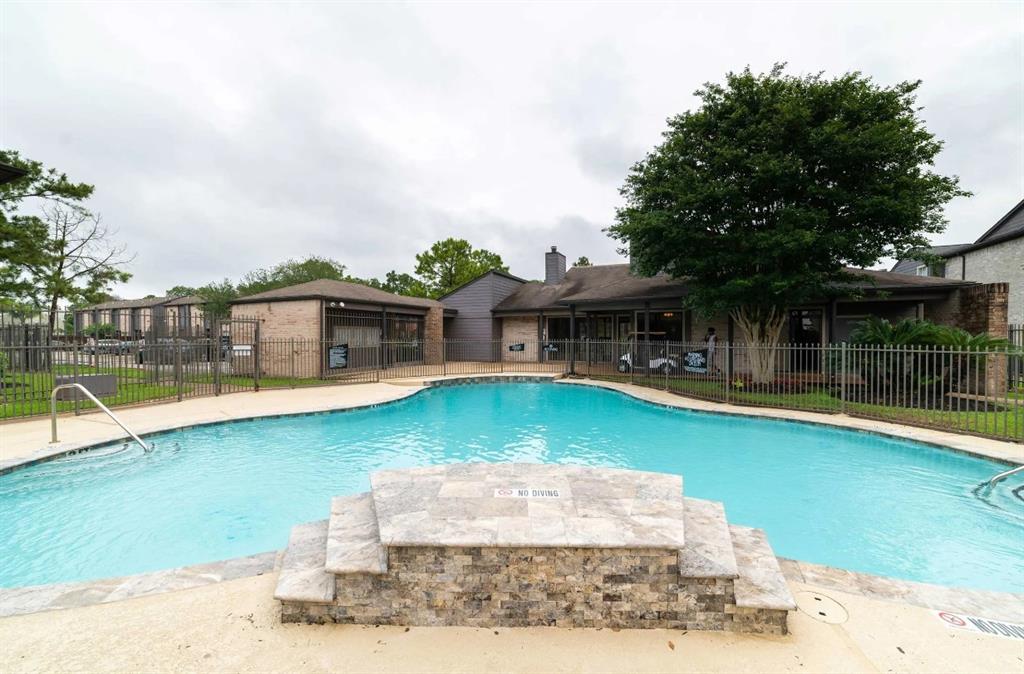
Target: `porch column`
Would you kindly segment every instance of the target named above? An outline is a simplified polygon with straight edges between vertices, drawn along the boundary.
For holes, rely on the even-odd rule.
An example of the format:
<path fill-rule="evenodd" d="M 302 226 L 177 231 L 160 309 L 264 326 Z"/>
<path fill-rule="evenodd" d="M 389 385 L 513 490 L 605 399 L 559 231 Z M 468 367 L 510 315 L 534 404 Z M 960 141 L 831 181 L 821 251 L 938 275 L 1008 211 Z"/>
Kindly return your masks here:
<path fill-rule="evenodd" d="M 537 332 L 537 356 L 538 362 L 544 362 L 544 357 L 543 343 L 544 339 L 544 314 L 542 310 L 538 315 Z"/>
<path fill-rule="evenodd" d="M 569 370 L 570 374 L 575 374 L 575 351 L 576 329 L 576 306 L 573 304 L 570 305 L 570 336 L 569 351 L 570 365 Z"/>

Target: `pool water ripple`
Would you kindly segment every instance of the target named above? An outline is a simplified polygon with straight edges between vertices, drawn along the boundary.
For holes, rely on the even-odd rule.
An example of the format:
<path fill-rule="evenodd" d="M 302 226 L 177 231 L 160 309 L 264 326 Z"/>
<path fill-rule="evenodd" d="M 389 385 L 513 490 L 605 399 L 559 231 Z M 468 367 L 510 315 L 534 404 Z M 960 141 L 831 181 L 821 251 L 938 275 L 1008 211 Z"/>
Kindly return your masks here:
<path fill-rule="evenodd" d="M 152 454 L 119 444 L 0 475 L 0 587 L 84 580 L 143 572 L 247 555 L 283 547 L 293 524 L 326 517 L 331 496 L 368 489 L 368 474 L 373 470 L 460 461 L 527 461 L 614 466 L 683 474 L 687 495 L 724 501 L 731 522 L 765 528 L 777 554 L 831 566 L 945 585 L 1024 592 L 1024 504 L 1010 494 L 1022 477 L 1009 480 L 983 500 L 971 490 L 1003 467 L 999 463 L 917 443 L 821 426 L 666 409 L 599 388 L 518 382 L 430 389 L 400 402 L 364 410 L 195 427 L 151 436 Z"/>

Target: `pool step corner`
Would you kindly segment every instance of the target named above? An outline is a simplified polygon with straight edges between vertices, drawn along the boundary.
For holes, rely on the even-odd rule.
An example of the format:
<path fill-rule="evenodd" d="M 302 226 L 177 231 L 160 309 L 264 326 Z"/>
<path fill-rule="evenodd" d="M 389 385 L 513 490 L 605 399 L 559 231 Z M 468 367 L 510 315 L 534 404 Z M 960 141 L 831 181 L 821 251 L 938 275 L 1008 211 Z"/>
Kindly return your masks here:
<path fill-rule="evenodd" d="M 288 543 L 282 561 L 274 598 L 285 604 L 331 604 L 335 597 L 335 577 L 326 571 L 325 564 L 328 529 L 328 519 L 295 525 L 291 530 Z"/>

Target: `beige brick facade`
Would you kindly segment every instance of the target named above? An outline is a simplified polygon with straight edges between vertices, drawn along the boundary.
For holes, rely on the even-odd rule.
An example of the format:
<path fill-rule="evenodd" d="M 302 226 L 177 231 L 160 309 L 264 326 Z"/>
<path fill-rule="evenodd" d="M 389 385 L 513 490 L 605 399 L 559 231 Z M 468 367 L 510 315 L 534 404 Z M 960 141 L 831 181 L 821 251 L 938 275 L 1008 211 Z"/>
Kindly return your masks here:
<path fill-rule="evenodd" d="M 260 320 L 260 335 L 263 351 L 260 355 L 260 368 L 262 376 L 279 377 L 294 377 L 306 378 L 319 376 L 321 367 L 320 340 L 321 301 L 314 299 L 244 304 L 233 307 L 232 314 Z"/>
<path fill-rule="evenodd" d="M 505 317 L 502 321 L 502 359 L 508 361 L 538 361 L 538 316 L 525 316 L 523 317 Z M 524 351 L 509 351 L 509 345 L 518 344 L 524 344 Z"/>
<path fill-rule="evenodd" d="M 962 256 L 954 256 L 945 261 L 945 274 L 947 278 L 962 279 L 983 283 L 1008 283 L 1008 296 L 1007 319 L 1010 324 L 1024 324 L 1024 236 L 969 252 Z"/>

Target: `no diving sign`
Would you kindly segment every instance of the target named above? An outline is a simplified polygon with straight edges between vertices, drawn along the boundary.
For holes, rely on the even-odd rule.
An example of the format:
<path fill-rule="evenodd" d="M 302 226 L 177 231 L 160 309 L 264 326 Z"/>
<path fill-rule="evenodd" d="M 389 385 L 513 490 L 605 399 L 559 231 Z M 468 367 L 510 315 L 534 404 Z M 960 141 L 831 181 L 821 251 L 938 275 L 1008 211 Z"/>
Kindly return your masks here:
<path fill-rule="evenodd" d="M 560 498 L 560 494 L 558 489 L 542 488 L 498 488 L 494 490 L 494 498 Z"/>
<path fill-rule="evenodd" d="M 944 611 L 934 611 L 935 615 L 948 627 L 953 629 L 970 631 L 1008 638 L 1024 640 L 1024 625 L 976 617 Z"/>

